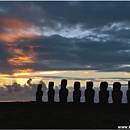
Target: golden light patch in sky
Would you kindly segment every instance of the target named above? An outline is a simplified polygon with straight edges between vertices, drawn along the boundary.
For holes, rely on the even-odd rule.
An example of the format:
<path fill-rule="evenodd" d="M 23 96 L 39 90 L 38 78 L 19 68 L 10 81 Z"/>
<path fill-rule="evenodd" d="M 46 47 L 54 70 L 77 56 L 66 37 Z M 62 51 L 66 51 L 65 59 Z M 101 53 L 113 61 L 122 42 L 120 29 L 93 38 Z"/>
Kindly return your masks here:
<path fill-rule="evenodd" d="M 87 73 L 92 73 L 96 71 L 92 70 L 88 70 L 86 71 L 82 71 L 80 72 Z"/>
<path fill-rule="evenodd" d="M 17 76 L 24 75 L 30 75 L 30 73 L 26 73 L 28 72 L 24 73 L 14 73 L 13 76 Z"/>
<path fill-rule="evenodd" d="M 86 86 L 86 82 L 89 81 L 93 81 L 94 83 L 94 87 L 99 87 L 101 81 L 107 81 L 109 85 L 109 87 L 112 87 L 112 84 L 115 82 L 121 82 L 121 84 L 126 84 L 129 82 L 125 80 L 126 81 L 121 80 L 122 76 L 129 79 L 129 75 L 123 75 L 123 72 L 118 73 L 114 72 L 109 73 L 105 72 L 98 72 L 88 73 L 84 73 L 84 71 L 34 71 L 33 69 L 27 68 L 28 69 L 24 69 L 18 70 L 16 69 L 12 75 L 6 74 L 1 74 L 0 79 L 0 84 L 4 83 L 8 83 L 12 81 L 12 80 L 16 80 L 17 82 L 18 83 L 22 85 L 26 83 L 29 78 L 32 78 L 32 83 L 34 83 L 38 84 L 40 80 L 41 80 L 46 83 L 47 87 L 50 81 L 53 81 L 55 85 L 55 86 L 59 86 L 62 78 L 69 78 L 67 85 L 69 88 L 69 86 L 73 86 L 75 81 L 78 81 L 81 83 L 81 86 Z M 117 77 L 117 79 L 113 79 L 113 77 Z M 92 78 L 92 80 L 90 79 L 88 78 Z M 54 79 L 53 77 L 54 75 Z M 81 81 L 80 79 L 81 77 Z M 77 77 L 77 80 L 76 79 Z"/>
<path fill-rule="evenodd" d="M 19 70 L 17 71 L 24 72 L 30 72 L 34 70 L 32 69 L 25 69 L 23 70 Z"/>
<path fill-rule="evenodd" d="M 63 73 L 67 71 L 41 71 L 43 72 L 39 72 L 39 74 L 50 74 Z M 38 73 L 37 71 L 36 73 Z"/>
<path fill-rule="evenodd" d="M 34 63 L 35 61 L 34 57 L 32 56 L 27 56 L 23 57 L 15 55 L 13 58 L 8 58 L 8 60 L 9 64 L 14 65 L 26 65 L 28 63 Z"/>
<path fill-rule="evenodd" d="M 55 74 L 59 73 L 63 73 L 65 71 L 39 71 L 33 72 L 32 73 L 33 69 L 26 69 L 24 70 L 14 70 L 18 72 L 11 74 L 14 76 L 18 78 L 18 77 L 21 78 L 28 78 L 26 77 L 31 78 L 29 77 L 36 78 L 49 79 L 53 79 L 48 77 L 49 78 L 43 78 L 42 76 Z"/>
<path fill-rule="evenodd" d="M 33 48 L 31 48 L 27 46 L 25 44 L 23 47 L 25 46 L 26 48 L 28 47 L 28 50 L 29 51 L 24 50 L 24 48 L 18 48 L 15 44 L 5 44 L 5 49 L 6 53 L 8 53 L 10 57 L 7 59 L 8 63 L 12 65 L 24 65 L 30 63 L 35 63 L 37 57 L 37 53 L 35 52 L 33 52 L 33 50 L 35 47 L 34 45 Z"/>
<path fill-rule="evenodd" d="M 0 74 L 0 77 L 7 77 L 11 75 L 8 74 Z"/>
<path fill-rule="evenodd" d="M 123 73 L 123 75 L 130 75 L 130 73 Z"/>

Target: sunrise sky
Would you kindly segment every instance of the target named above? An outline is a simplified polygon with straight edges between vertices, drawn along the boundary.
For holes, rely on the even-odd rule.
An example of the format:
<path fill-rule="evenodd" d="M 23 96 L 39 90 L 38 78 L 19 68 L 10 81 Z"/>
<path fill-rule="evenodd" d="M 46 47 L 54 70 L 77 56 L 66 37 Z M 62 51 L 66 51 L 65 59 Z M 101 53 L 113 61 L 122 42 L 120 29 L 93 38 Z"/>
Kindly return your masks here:
<path fill-rule="evenodd" d="M 78 2 L 71 1 L 63 2 L 62 1 L 56 2 L 35 2 L 0 2 L 0 100 L 33 100 L 38 82 L 42 83 L 46 92 L 49 81 L 54 81 L 55 87 L 59 87 L 62 78 L 68 79 L 68 87 L 73 89 L 74 81 L 80 81 L 82 89 L 86 86 L 86 81 L 94 81 L 94 87 L 99 87 L 100 81 L 106 81 L 109 83 L 109 87 L 112 87 L 113 82 L 119 81 L 127 91 L 127 85 L 130 75 L 130 35 L 129 37 L 130 29 L 130 2 Z"/>

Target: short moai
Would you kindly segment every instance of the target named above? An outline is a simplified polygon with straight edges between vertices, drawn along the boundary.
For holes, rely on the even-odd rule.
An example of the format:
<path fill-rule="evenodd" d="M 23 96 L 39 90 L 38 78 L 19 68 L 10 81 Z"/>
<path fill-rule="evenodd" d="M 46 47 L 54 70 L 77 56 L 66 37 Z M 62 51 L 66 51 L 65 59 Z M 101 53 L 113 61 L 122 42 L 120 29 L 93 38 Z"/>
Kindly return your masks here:
<path fill-rule="evenodd" d="M 59 99 L 61 103 L 67 103 L 68 91 L 67 87 L 66 89 L 67 84 L 67 80 L 66 79 L 62 79 L 61 84 L 61 89 L 59 91 Z"/>
<path fill-rule="evenodd" d="M 54 99 L 55 91 L 53 88 L 54 86 L 54 82 L 49 82 L 49 86 L 48 95 L 48 102 L 50 103 L 54 103 Z"/>
<path fill-rule="evenodd" d="M 109 91 L 107 90 L 108 86 L 108 83 L 106 82 L 101 82 L 100 85 L 99 98 L 99 103 L 103 104 L 107 104 L 108 102 L 109 95 Z"/>
<path fill-rule="evenodd" d="M 95 90 L 93 88 L 93 82 L 87 82 L 86 85 L 87 85 L 87 89 L 85 91 L 85 99 L 86 103 L 92 104 L 93 102 L 94 104 L 94 100 Z"/>
<path fill-rule="evenodd" d="M 80 82 L 75 82 L 74 85 L 73 98 L 74 103 L 80 103 L 81 92 L 80 87 Z"/>
<path fill-rule="evenodd" d="M 113 85 L 112 98 L 114 104 L 121 104 L 122 100 L 123 93 L 122 92 L 120 89 L 121 89 L 121 85 L 120 82 L 114 82 Z"/>
<path fill-rule="evenodd" d="M 126 93 L 127 97 L 127 103 L 130 104 L 130 81 L 128 81 L 128 89 Z"/>
<path fill-rule="evenodd" d="M 42 84 L 38 84 L 36 95 L 36 102 L 42 102 L 43 91 L 41 90 L 42 88 Z"/>

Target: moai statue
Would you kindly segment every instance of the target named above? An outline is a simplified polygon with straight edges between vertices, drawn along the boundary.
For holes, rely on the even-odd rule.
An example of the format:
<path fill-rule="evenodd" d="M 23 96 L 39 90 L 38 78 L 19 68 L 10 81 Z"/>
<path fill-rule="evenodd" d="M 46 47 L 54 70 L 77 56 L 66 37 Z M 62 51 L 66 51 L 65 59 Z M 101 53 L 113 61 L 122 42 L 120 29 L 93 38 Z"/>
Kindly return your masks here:
<path fill-rule="evenodd" d="M 38 84 L 36 95 L 36 102 L 42 102 L 43 91 L 41 90 L 42 88 L 42 84 Z"/>
<path fill-rule="evenodd" d="M 49 86 L 48 95 L 48 102 L 53 103 L 54 101 L 55 90 L 53 89 L 54 85 L 54 82 L 49 82 Z"/>
<path fill-rule="evenodd" d="M 128 88 L 129 90 L 127 90 L 127 94 L 126 92 L 127 98 L 127 103 L 130 104 L 130 85 L 130 81 L 128 81 Z"/>
<path fill-rule="evenodd" d="M 74 103 L 80 103 L 81 92 L 80 87 L 80 82 L 75 82 L 74 85 L 73 98 Z"/>
<path fill-rule="evenodd" d="M 66 79 L 62 79 L 61 84 L 61 89 L 59 91 L 59 99 L 61 103 L 67 103 L 68 89 L 66 88 L 67 84 L 67 80 Z"/>
<path fill-rule="evenodd" d="M 101 82 L 100 85 L 99 98 L 99 103 L 106 104 L 108 103 L 109 93 L 108 89 L 107 91 L 108 85 L 108 83 L 106 82 Z"/>
<path fill-rule="evenodd" d="M 114 82 L 113 85 L 112 98 L 114 104 L 121 104 L 122 100 L 122 98 L 123 94 L 121 90 L 120 91 L 121 86 L 120 82 Z"/>
<path fill-rule="evenodd" d="M 85 91 L 85 99 L 86 103 L 94 103 L 94 99 L 95 91 L 92 87 L 93 87 L 93 82 L 87 82 L 86 85 L 87 85 L 87 89 Z"/>

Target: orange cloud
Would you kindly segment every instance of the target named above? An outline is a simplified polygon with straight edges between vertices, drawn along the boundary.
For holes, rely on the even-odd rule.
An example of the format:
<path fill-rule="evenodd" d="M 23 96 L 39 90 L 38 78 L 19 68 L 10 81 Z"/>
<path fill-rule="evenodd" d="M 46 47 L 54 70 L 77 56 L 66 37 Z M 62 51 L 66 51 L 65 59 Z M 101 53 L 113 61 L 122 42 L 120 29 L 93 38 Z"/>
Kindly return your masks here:
<path fill-rule="evenodd" d="M 35 58 L 32 56 L 27 56 L 23 57 L 15 55 L 13 58 L 8 58 L 8 60 L 9 64 L 14 65 L 26 65 L 28 63 L 34 63 L 35 62 Z"/>
<path fill-rule="evenodd" d="M 22 70 L 18 70 L 21 72 L 32 72 L 34 70 L 32 69 L 26 69 Z"/>
<path fill-rule="evenodd" d="M 23 44 L 21 48 L 17 47 L 19 45 L 15 44 L 5 44 L 5 49 L 6 53 L 8 53 L 10 57 L 7 59 L 8 63 L 11 65 L 25 65 L 29 63 L 35 63 L 35 62 L 37 58 L 37 53 L 32 51 L 34 50 L 32 49 L 36 47 L 34 45 L 33 48 L 31 48 L 27 45 L 26 44 L 24 45 Z M 28 48 L 28 50 L 24 50 L 24 47 L 27 48 Z"/>
<path fill-rule="evenodd" d="M 2 29 L 3 27 L 4 32 L 0 33 L 0 40 L 6 42 L 11 42 L 20 41 L 24 39 L 25 40 L 26 38 L 26 40 L 37 38 L 41 33 L 40 29 L 31 23 L 26 22 L 22 20 L 10 18 L 0 18 L 0 24 Z"/>
<path fill-rule="evenodd" d="M 31 32 L 26 32 L 21 30 L 21 31 L 19 30 L 20 32 L 15 31 L 15 32 L 11 32 L 11 33 L 2 33 L 0 34 L 1 37 L 0 38 L 0 40 L 5 42 L 14 42 L 19 40 L 22 41 L 22 39 L 28 39 L 29 38 L 29 39 L 36 38 L 37 36 L 31 33 Z M 20 40 L 21 39 L 21 40 Z"/>
<path fill-rule="evenodd" d="M 22 28 L 20 29 L 22 29 L 26 28 L 30 26 L 32 26 L 32 24 L 24 21 L 22 20 L 10 18 L 0 18 L 0 24 L 2 24 L 2 27 L 5 28 L 18 29 Z"/>

